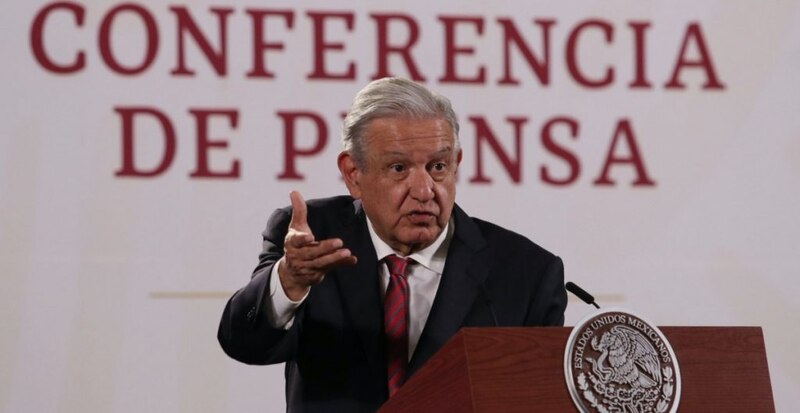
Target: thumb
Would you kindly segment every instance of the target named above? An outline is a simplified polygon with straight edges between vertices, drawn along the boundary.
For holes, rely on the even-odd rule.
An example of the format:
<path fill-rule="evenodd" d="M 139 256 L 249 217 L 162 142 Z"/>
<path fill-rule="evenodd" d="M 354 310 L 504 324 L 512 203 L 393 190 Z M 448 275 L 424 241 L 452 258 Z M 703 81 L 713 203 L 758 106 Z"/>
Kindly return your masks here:
<path fill-rule="evenodd" d="M 292 213 L 291 220 L 288 227 L 303 232 L 311 232 L 307 222 L 307 207 L 305 201 L 302 196 L 298 191 L 290 191 L 290 198 L 292 209 Z"/>

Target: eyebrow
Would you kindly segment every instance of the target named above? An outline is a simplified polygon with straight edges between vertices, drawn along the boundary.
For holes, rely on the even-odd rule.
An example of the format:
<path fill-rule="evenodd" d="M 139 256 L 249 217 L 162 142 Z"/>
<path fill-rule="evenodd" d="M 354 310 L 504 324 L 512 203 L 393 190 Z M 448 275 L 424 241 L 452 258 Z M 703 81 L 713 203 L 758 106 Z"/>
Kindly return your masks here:
<path fill-rule="evenodd" d="M 453 148 L 448 146 L 449 147 L 443 148 L 441 149 L 436 152 L 435 151 L 435 156 L 440 155 L 447 155 L 452 153 L 453 152 Z M 403 157 L 407 155 L 407 153 L 403 152 L 387 150 L 382 153 L 385 155 Z"/>

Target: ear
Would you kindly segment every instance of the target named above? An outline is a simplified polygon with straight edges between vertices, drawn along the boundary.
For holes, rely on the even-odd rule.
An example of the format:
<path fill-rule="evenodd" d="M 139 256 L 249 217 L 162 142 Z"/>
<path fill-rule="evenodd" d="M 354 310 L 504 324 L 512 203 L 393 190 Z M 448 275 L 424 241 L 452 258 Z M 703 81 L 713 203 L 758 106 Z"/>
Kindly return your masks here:
<path fill-rule="evenodd" d="M 350 194 L 355 199 L 361 199 L 360 178 L 361 171 L 358 169 L 352 156 L 349 152 L 344 151 L 339 154 L 337 161 L 341 175 L 344 180 Z"/>

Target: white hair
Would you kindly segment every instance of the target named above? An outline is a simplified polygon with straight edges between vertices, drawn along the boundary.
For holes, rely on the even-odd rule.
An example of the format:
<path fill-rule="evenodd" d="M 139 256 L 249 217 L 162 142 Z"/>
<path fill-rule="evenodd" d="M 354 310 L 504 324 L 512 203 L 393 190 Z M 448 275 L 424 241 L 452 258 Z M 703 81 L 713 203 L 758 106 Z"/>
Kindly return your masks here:
<path fill-rule="evenodd" d="M 458 136 L 459 125 L 449 99 L 432 91 L 421 85 L 412 81 L 400 78 L 384 78 L 370 82 L 356 95 L 344 121 L 342 139 L 343 149 L 351 154 L 358 168 L 364 168 L 364 132 L 371 121 L 381 118 L 397 118 L 430 119 L 441 118 L 447 121 L 451 127 L 454 137 L 454 152 L 458 151 L 460 144 Z"/>

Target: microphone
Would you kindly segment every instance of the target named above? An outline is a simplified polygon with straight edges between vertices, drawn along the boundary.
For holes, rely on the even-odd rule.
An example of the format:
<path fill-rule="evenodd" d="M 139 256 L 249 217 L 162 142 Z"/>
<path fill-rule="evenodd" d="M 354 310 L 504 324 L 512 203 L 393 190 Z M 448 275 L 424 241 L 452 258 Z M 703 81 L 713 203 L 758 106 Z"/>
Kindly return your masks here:
<path fill-rule="evenodd" d="M 500 327 L 493 307 L 492 302 L 487 291 L 484 283 L 480 283 L 478 286 L 480 292 L 483 297 L 492 317 L 493 322 L 495 327 Z"/>
<path fill-rule="evenodd" d="M 566 289 L 572 293 L 583 301 L 588 304 L 593 305 L 598 309 L 600 308 L 598 304 L 595 301 L 594 297 L 580 287 L 575 284 L 571 282 L 567 282 L 565 285 Z"/>

